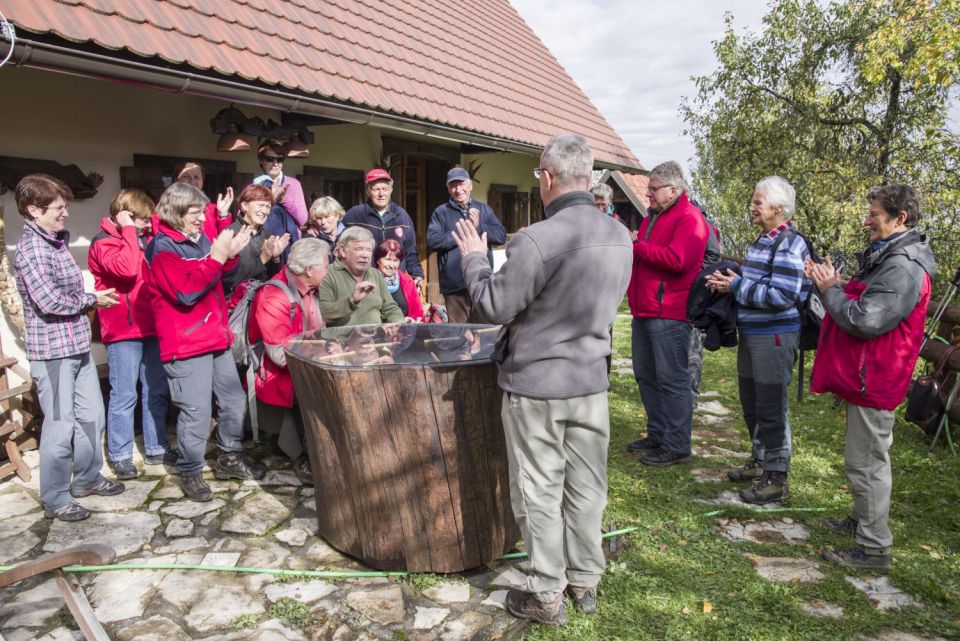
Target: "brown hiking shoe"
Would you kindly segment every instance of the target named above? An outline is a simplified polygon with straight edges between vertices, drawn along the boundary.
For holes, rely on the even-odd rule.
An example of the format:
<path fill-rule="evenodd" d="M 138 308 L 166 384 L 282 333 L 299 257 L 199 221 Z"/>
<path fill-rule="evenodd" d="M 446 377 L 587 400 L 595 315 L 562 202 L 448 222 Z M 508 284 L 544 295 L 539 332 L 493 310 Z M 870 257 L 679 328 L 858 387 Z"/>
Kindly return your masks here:
<path fill-rule="evenodd" d="M 577 611 L 585 614 L 590 614 L 596 612 L 597 608 L 597 600 L 598 600 L 596 588 L 588 588 L 569 585 L 565 588 L 565 593 L 572 601 L 574 606 Z"/>
<path fill-rule="evenodd" d="M 759 459 L 751 458 L 745 465 L 739 468 L 732 469 L 727 471 L 728 478 L 732 481 L 744 481 L 758 479 L 763 475 L 763 464 Z"/>
<path fill-rule="evenodd" d="M 516 589 L 510 589 L 506 596 L 505 603 L 507 611 L 515 617 L 534 621 L 554 627 L 567 624 L 567 616 L 566 607 L 562 592 L 550 603 L 543 603 L 532 593 Z"/>
<path fill-rule="evenodd" d="M 760 479 L 748 488 L 739 492 L 739 496 L 744 502 L 755 504 L 764 504 L 772 502 L 785 500 L 789 498 L 789 489 L 786 474 L 777 472 L 764 472 Z"/>

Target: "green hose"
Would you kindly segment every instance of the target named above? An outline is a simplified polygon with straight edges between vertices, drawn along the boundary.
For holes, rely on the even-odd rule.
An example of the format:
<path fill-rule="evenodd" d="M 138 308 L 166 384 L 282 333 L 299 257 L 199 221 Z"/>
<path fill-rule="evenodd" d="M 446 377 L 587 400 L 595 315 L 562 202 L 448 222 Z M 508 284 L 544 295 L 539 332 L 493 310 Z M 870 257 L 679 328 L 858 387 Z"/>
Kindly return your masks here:
<path fill-rule="evenodd" d="M 231 567 L 177 564 L 146 564 L 112 564 L 96 566 L 66 566 L 62 568 L 62 572 L 73 573 L 120 570 L 187 570 L 240 573 L 261 574 L 315 578 L 399 578 L 410 576 L 410 572 L 398 571 L 333 571 L 295 570 L 268 568 L 238 567 Z M 609 538 L 613 536 L 630 532 L 639 529 L 635 526 L 605 533 L 601 538 Z M 528 557 L 527 552 L 519 552 L 505 555 L 497 560 L 505 560 Z M 16 566 L 0 566 L 0 572 L 11 569 Z"/>

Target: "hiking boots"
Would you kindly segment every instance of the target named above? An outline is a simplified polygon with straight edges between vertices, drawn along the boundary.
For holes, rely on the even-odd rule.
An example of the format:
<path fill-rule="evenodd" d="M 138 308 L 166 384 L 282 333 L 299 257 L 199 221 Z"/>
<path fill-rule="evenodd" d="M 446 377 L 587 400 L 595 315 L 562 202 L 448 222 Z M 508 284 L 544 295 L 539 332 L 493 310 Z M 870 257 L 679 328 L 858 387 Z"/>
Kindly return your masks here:
<path fill-rule="evenodd" d="M 505 605 L 508 612 L 518 618 L 535 621 L 550 626 L 560 626 L 567 624 L 567 616 L 566 607 L 562 592 L 551 603 L 543 603 L 532 593 L 516 589 L 510 589 L 506 596 Z"/>
<path fill-rule="evenodd" d="M 111 481 L 100 475 L 96 484 L 89 488 L 70 488 L 70 494 L 75 498 L 81 498 L 93 495 L 104 496 L 112 496 L 117 495 L 123 492 L 125 488 L 123 483 Z"/>
<path fill-rule="evenodd" d="M 841 550 L 837 551 L 825 550 L 822 553 L 822 557 L 827 560 L 844 566 L 876 571 L 887 571 L 891 566 L 892 559 L 890 554 L 873 554 L 867 553 L 862 547 L 858 546 L 847 550 Z"/>
<path fill-rule="evenodd" d="M 125 459 L 117 461 L 111 462 L 109 464 L 117 479 L 122 481 L 134 479 L 138 477 L 139 473 L 133 463 L 132 459 Z"/>
<path fill-rule="evenodd" d="M 652 451 L 660 448 L 660 444 L 648 436 L 632 441 L 627 445 L 627 451 L 633 453 L 645 451 Z"/>
<path fill-rule="evenodd" d="M 689 462 L 692 458 L 691 453 L 683 454 L 671 453 L 663 450 L 656 450 L 641 457 L 641 463 L 649 466 L 658 467 L 664 467 L 675 464 Z"/>
<path fill-rule="evenodd" d="M 727 471 L 728 478 L 732 481 L 744 481 L 758 479 L 763 475 L 763 464 L 761 460 L 752 457 L 745 465 L 739 468 L 732 469 Z"/>
<path fill-rule="evenodd" d="M 147 455 L 143 458 L 146 465 L 155 465 L 176 466 L 180 460 L 180 455 L 178 450 L 168 449 L 161 454 Z"/>
<path fill-rule="evenodd" d="M 837 534 L 846 535 L 853 535 L 856 533 L 858 526 L 858 521 L 852 517 L 848 517 L 844 519 L 824 519 L 823 523 L 828 529 Z"/>
<path fill-rule="evenodd" d="M 759 480 L 748 488 L 743 490 L 739 493 L 739 497 L 745 502 L 755 504 L 764 504 L 776 501 L 786 500 L 789 496 L 789 490 L 786 473 L 772 471 L 763 473 Z"/>
<path fill-rule="evenodd" d="M 195 502 L 208 502 L 212 500 L 213 496 L 211 488 L 204 480 L 201 473 L 190 475 L 184 475 L 182 478 L 182 491 L 187 498 Z"/>
<path fill-rule="evenodd" d="M 312 487 L 314 485 L 314 481 L 311 467 L 309 459 L 306 455 L 301 455 L 296 461 L 293 466 L 294 471 L 300 481 L 303 485 Z"/>
<path fill-rule="evenodd" d="M 73 522 L 85 520 L 91 516 L 91 512 L 79 504 L 72 501 L 54 510 L 44 509 L 44 517 L 48 519 L 56 519 L 67 522 Z"/>
<path fill-rule="evenodd" d="M 597 608 L 597 593 L 596 588 L 587 588 L 568 585 L 564 592 L 571 599 L 576 610 L 581 613 L 588 614 L 596 612 Z"/>
<path fill-rule="evenodd" d="M 260 480 L 265 476 L 266 470 L 264 466 L 249 459 L 241 452 L 222 452 L 212 466 L 215 478 L 221 480 L 231 479 L 248 480 Z"/>

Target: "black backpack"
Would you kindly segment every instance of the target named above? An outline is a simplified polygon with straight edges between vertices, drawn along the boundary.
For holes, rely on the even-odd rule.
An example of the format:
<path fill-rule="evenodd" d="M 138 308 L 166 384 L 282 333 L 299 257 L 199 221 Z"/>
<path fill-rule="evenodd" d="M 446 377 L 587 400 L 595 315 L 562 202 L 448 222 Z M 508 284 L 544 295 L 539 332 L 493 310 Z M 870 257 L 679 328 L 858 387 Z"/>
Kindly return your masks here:
<path fill-rule="evenodd" d="M 820 294 L 812 285 L 807 296 L 803 301 L 796 304 L 799 312 L 801 326 L 798 346 L 801 354 L 805 351 L 815 351 L 818 346 L 820 330 L 825 313 L 825 309 Z M 795 229 L 791 228 L 793 234 L 803 240 L 813 261 L 817 263 L 822 262 L 822 258 L 816 250 L 809 238 Z M 790 232 L 785 231 L 779 235 L 773 246 L 771 254 L 771 261 L 779 246 Z"/>
<path fill-rule="evenodd" d="M 264 349 L 261 341 L 254 345 L 249 345 L 248 330 L 250 312 L 255 297 L 260 288 L 269 285 L 279 288 L 287 295 L 290 305 L 290 321 L 294 319 L 296 308 L 299 303 L 299 296 L 288 284 L 276 279 L 271 279 L 264 281 L 249 279 L 237 286 L 238 291 L 243 286 L 242 294 L 229 314 L 228 319 L 228 324 L 235 337 L 231 349 L 235 362 L 242 367 L 252 366 L 253 371 L 259 369 L 262 359 Z"/>

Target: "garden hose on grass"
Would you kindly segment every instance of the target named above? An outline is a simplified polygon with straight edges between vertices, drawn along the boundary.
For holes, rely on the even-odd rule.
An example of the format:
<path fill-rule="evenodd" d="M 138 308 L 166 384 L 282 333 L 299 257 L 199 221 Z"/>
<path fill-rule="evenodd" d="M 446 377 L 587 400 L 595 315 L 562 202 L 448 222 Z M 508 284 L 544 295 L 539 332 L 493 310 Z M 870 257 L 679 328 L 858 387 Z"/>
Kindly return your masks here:
<path fill-rule="evenodd" d="M 67 573 L 76 573 L 121 570 L 180 570 L 264 574 L 309 578 L 341 578 L 345 579 L 362 578 L 403 578 L 412 574 L 404 571 L 340 571 L 294 570 L 274 568 L 232 567 L 186 564 L 136 563 L 134 564 L 111 564 L 95 566 L 66 566 L 60 569 Z M 638 527 L 634 526 L 605 533 L 600 538 L 604 539 L 634 531 Z M 528 557 L 526 552 L 509 553 L 496 560 L 508 560 Z M 9 570 L 17 566 L 0 566 L 0 572 Z"/>

